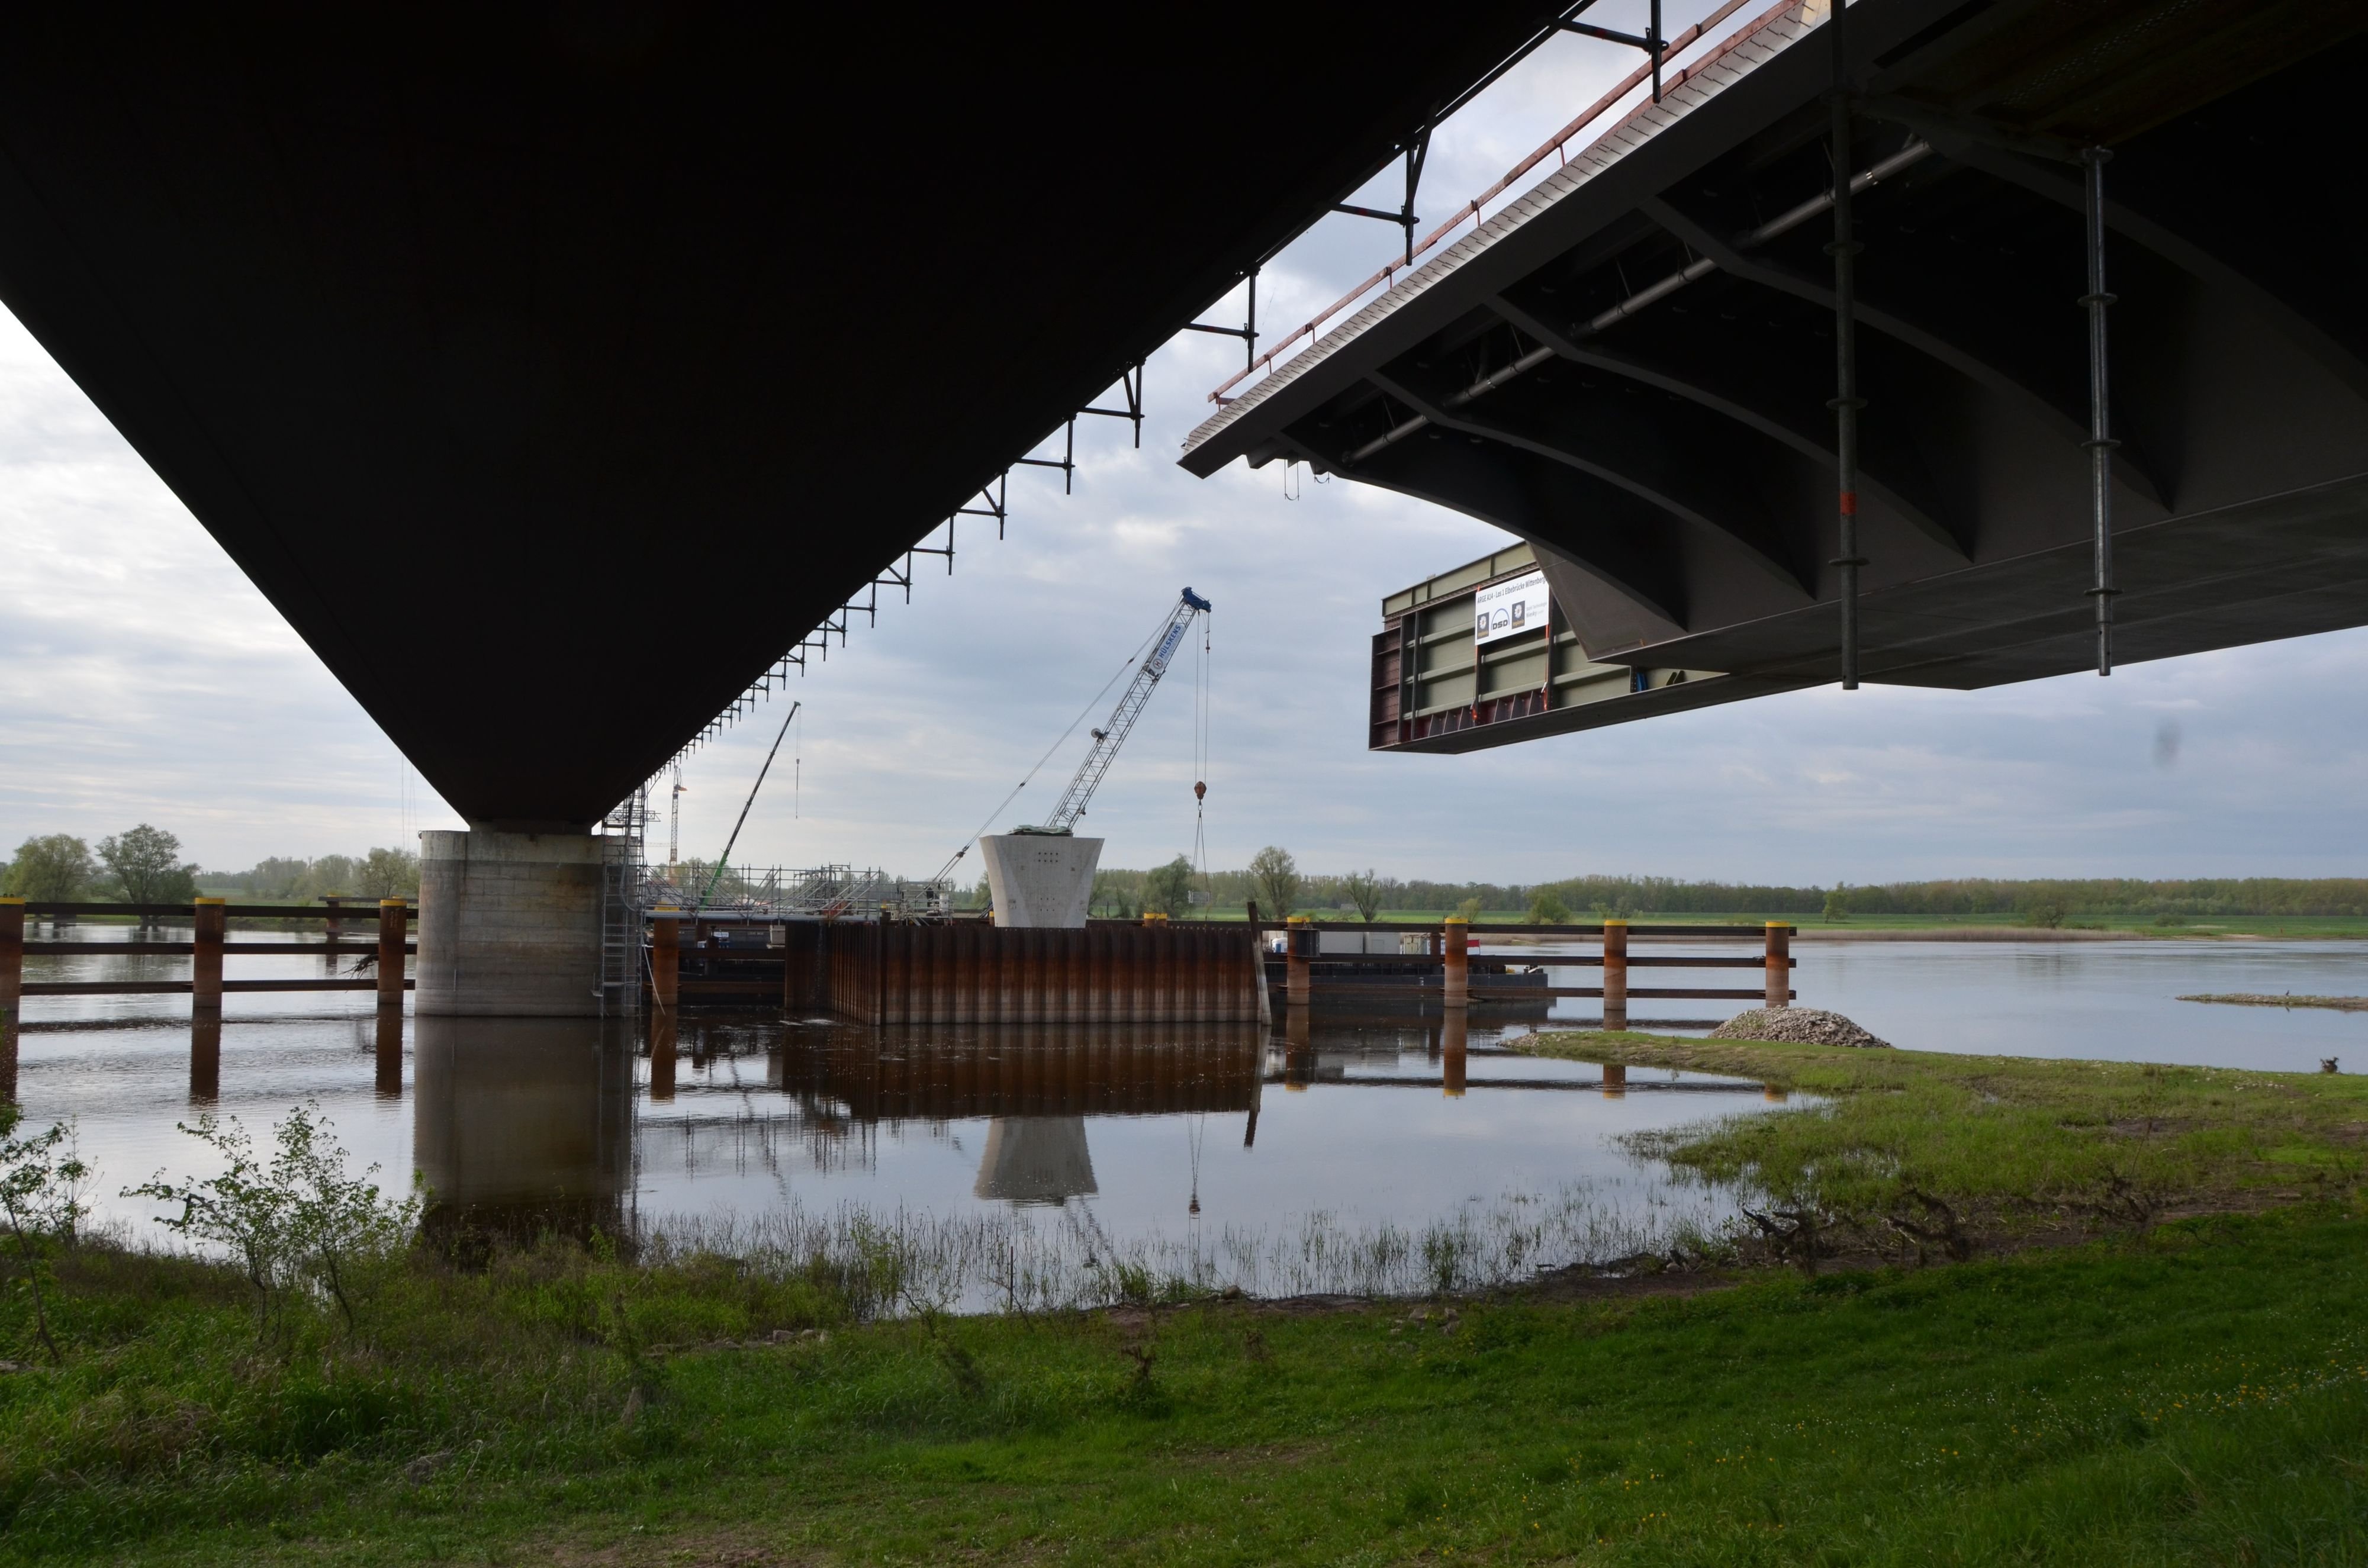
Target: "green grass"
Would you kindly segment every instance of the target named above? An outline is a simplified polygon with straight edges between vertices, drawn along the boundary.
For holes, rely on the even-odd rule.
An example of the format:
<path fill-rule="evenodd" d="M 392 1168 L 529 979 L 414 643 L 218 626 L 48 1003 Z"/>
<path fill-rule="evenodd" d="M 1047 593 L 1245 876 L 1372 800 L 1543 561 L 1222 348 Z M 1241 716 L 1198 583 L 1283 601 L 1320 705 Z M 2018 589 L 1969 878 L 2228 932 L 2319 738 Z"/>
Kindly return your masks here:
<path fill-rule="evenodd" d="M 1708 1180 L 1745 1183 L 1845 1233 L 1835 1239 L 1913 1248 L 1917 1232 L 1952 1223 L 2001 1235 L 2146 1219 L 2161 1212 L 2296 1201 L 2352 1189 L 2368 1164 L 2368 1076 L 2289 1074 L 2126 1062 L 1978 1056 L 1617 1034 L 1554 1034 L 1520 1042 L 1539 1054 L 1737 1075 L 1817 1096 L 1817 1103 L 1788 1114 L 1739 1117 L 1646 1140 L 1648 1150 Z"/>
<path fill-rule="evenodd" d="M 1634 1563 L 2368 1562 L 2368 1216 L 2329 1209 L 2168 1226 L 2143 1239 L 1924 1272 L 1762 1276 L 1707 1295 L 1612 1302 L 1465 1302 L 1452 1324 L 1396 1308 L 1297 1315 L 1221 1302 L 1150 1316 L 981 1320 L 841 1329 L 821 1343 L 630 1357 L 546 1281 L 486 1322 L 489 1287 L 445 1279 L 452 1299 L 377 1348 L 256 1357 L 241 1303 L 203 1270 L 141 1262 L 138 1295 L 84 1294 L 71 1310 L 80 1349 L 68 1371 L 0 1378 L 8 1562 L 693 1562 L 940 1560 L 1184 1562 L 1480 1561 Z M 679 1324 L 649 1305 L 644 1326 L 741 1332 L 768 1314 L 746 1301 L 719 1312 L 726 1271 L 669 1286 Z"/>

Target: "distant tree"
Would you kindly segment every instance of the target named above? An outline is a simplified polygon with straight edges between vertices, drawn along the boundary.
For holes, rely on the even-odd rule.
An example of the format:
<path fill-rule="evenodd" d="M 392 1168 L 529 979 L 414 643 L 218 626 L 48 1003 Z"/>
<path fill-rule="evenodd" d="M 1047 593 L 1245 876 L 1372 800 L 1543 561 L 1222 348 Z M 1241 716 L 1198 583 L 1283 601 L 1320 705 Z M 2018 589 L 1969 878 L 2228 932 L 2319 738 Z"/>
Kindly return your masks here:
<path fill-rule="evenodd" d="M 196 895 L 196 867 L 179 861 L 180 844 L 176 835 L 142 823 L 122 834 L 103 837 L 97 848 L 97 857 L 107 867 L 126 902 L 136 903 L 173 903 L 188 902 Z"/>
<path fill-rule="evenodd" d="M 361 861 L 356 875 L 356 891 L 367 897 L 384 899 L 416 895 L 419 889 L 420 869 L 418 856 L 398 848 L 374 846 Z"/>
<path fill-rule="evenodd" d="M 1156 912 L 1174 916 L 1189 913 L 1193 869 L 1188 858 L 1179 854 L 1170 861 L 1153 869 L 1144 877 L 1141 906 L 1145 913 Z"/>
<path fill-rule="evenodd" d="M 317 898 L 331 894 L 348 895 L 361 892 L 361 862 L 350 857 L 335 854 L 322 857 L 311 862 L 304 881 L 304 890 L 308 897 Z"/>
<path fill-rule="evenodd" d="M 1847 922 L 1850 913 L 1850 899 L 1844 884 L 1838 882 L 1834 890 L 1827 893 L 1824 901 L 1823 918 L 1826 923 Z"/>
<path fill-rule="evenodd" d="M 976 911 L 989 910 L 992 906 L 992 897 L 990 881 L 983 873 L 968 897 L 968 908 Z"/>
<path fill-rule="evenodd" d="M 1569 922 L 1571 913 L 1566 904 L 1551 888 L 1541 888 L 1534 892 L 1529 903 L 1527 916 L 1529 923 L 1535 925 L 1560 925 Z"/>
<path fill-rule="evenodd" d="M 1281 846 L 1268 846 L 1252 858 L 1248 869 L 1258 888 L 1262 903 L 1262 913 L 1270 918 L 1281 919 L 1287 917 L 1298 899 L 1302 885 L 1293 857 Z"/>
<path fill-rule="evenodd" d="M 1630 893 L 1623 892 L 1607 900 L 1598 900 L 1591 908 L 1599 919 L 1629 919 L 1636 913 L 1634 900 Z"/>
<path fill-rule="evenodd" d="M 1472 896 L 1462 901 L 1457 907 L 1456 914 L 1468 922 L 1476 920 L 1481 913 L 1482 902 L 1478 896 Z"/>
<path fill-rule="evenodd" d="M 272 857 L 260 861 L 245 876 L 247 891 L 264 902 L 277 902 L 300 898 L 305 895 L 312 869 L 309 861 L 301 858 Z"/>
<path fill-rule="evenodd" d="M 87 843 L 72 835 L 58 834 L 28 837 L 20 846 L 13 862 L 7 867 L 4 888 L 8 894 L 34 901 L 72 901 L 84 897 L 97 871 Z"/>
<path fill-rule="evenodd" d="M 2019 902 L 2020 911 L 2028 926 L 2052 929 L 2062 926 L 2069 912 L 2062 893 L 2044 889 L 2025 894 Z"/>
<path fill-rule="evenodd" d="M 1374 921 L 1381 905 L 1383 885 L 1376 872 L 1370 869 L 1361 872 L 1352 872 L 1342 879 L 1342 887 L 1361 920 L 1369 924 Z"/>

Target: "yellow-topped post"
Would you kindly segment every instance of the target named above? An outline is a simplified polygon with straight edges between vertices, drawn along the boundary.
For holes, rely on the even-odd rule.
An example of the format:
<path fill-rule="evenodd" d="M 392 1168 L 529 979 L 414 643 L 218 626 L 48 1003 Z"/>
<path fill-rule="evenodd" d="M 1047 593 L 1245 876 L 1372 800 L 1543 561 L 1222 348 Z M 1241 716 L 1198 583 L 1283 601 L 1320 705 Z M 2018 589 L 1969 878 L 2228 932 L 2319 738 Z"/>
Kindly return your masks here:
<path fill-rule="evenodd" d="M 1603 1028 L 1608 1031 L 1623 1031 L 1627 1028 L 1628 971 L 1628 923 L 1623 919 L 1606 919 L 1603 924 L 1602 940 L 1603 981 Z"/>
<path fill-rule="evenodd" d="M 1443 924 L 1442 957 L 1443 970 L 1442 1001 L 1449 1009 L 1467 1006 L 1469 996 L 1469 921 L 1462 916 L 1448 916 Z"/>
<path fill-rule="evenodd" d="M 408 942 L 410 909 L 406 900 L 396 898 L 381 900 L 377 960 L 377 1004 L 382 1009 L 391 1008 L 398 1011 L 402 1008 L 405 976 L 405 948 Z"/>
<path fill-rule="evenodd" d="M 225 899 L 218 897 L 199 897 L 194 900 L 194 927 L 192 975 L 193 1011 L 218 1014 L 222 1007 L 223 950 L 226 928 Z"/>

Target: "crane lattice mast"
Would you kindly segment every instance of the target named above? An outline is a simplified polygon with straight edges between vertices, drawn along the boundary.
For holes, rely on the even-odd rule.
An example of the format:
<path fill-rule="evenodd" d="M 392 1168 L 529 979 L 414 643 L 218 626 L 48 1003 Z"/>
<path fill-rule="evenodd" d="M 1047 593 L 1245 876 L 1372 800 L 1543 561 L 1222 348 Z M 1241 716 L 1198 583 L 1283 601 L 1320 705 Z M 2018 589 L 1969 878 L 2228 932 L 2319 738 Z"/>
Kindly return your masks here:
<path fill-rule="evenodd" d="M 1103 727 L 1092 730 L 1093 745 L 1046 822 L 1036 832 L 1068 833 L 1084 814 L 1087 804 L 1198 615 L 1211 611 L 1213 606 L 1186 586 L 1151 654 L 1145 658 Z"/>

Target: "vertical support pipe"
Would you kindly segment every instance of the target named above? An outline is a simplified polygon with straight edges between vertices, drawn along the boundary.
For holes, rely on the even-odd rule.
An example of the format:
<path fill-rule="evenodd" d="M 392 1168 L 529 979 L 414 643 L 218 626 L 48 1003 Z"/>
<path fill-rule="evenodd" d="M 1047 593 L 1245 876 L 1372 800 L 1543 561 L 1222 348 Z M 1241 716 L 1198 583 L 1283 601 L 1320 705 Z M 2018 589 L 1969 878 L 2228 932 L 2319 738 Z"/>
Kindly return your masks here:
<path fill-rule="evenodd" d="M 18 1059 L 18 1038 L 21 1006 L 26 900 L 20 896 L 0 897 L 0 1104 L 16 1104 Z"/>
<path fill-rule="evenodd" d="M 679 973 L 680 911 L 672 906 L 660 906 L 652 913 L 652 942 L 649 958 L 653 1005 L 661 1011 L 671 1015 L 677 1004 Z"/>
<path fill-rule="evenodd" d="M 198 1014 L 221 1013 L 223 950 L 226 924 L 225 899 L 199 897 L 194 901 L 194 929 L 192 975 L 193 1011 Z"/>
<path fill-rule="evenodd" d="M 2112 601 L 2118 591 L 2112 581 L 2111 523 L 2111 455 L 2120 443 L 2111 437 L 2109 385 L 2107 310 L 2115 301 L 2106 285 L 2103 169 L 2112 153 L 2101 146 L 2083 149 L 2088 291 L 2079 301 L 2087 312 L 2092 433 L 2084 445 L 2089 449 L 2095 581 L 2089 593 L 2095 602 L 2097 674 L 2110 676 L 2112 660 Z"/>
<path fill-rule="evenodd" d="M 1765 983 L 1764 1006 L 1772 1009 L 1788 1007 L 1791 1001 L 1791 960 L 1789 953 L 1790 925 L 1780 922 L 1768 922 L 1765 928 Z"/>
<path fill-rule="evenodd" d="M 380 904 L 377 963 L 377 1005 L 382 1010 L 401 1011 L 404 998 L 406 946 L 409 934 L 410 907 L 404 899 L 383 899 Z"/>
<path fill-rule="evenodd" d="M 1662 99 L 1662 69 L 1665 54 L 1661 18 L 1661 0 L 1651 0 L 1649 10 L 1648 37 L 1651 58 L 1651 100 L 1656 104 Z"/>
<path fill-rule="evenodd" d="M 1601 1068 L 1601 1096 L 1607 1099 L 1623 1099 L 1625 1095 L 1627 1080 L 1625 1064 L 1609 1063 Z"/>
<path fill-rule="evenodd" d="M 1465 1008 L 1450 1008 L 1444 1015 L 1442 1031 L 1442 1097 L 1452 1098 L 1464 1097 L 1467 1086 L 1468 1013 Z"/>
<path fill-rule="evenodd" d="M 1603 989 L 1603 1028 L 1608 1031 L 1624 1031 L 1627 1028 L 1628 923 L 1622 919 L 1606 919 L 1602 932 Z"/>
<path fill-rule="evenodd" d="M 1844 0 L 1834 0 L 1829 25 L 1833 51 L 1830 141 L 1834 240 L 1826 247 L 1834 263 L 1837 394 L 1829 403 L 1837 417 L 1838 506 L 1838 555 L 1831 563 L 1839 571 L 1841 684 L 1846 691 L 1858 688 L 1860 676 L 1859 573 L 1865 562 L 1859 551 L 1857 521 L 1859 470 L 1859 412 L 1865 404 L 1859 392 L 1855 348 L 1855 256 L 1863 248 L 1854 238 L 1851 201 L 1851 122 L 1847 93 L 1848 62 L 1843 28 Z"/>
<path fill-rule="evenodd" d="M 1461 916 L 1448 916 L 1443 924 L 1442 961 L 1442 1002 L 1447 1009 L 1463 1009 L 1469 1004 L 1469 938 L 1468 921 Z"/>
<path fill-rule="evenodd" d="M 323 903 L 326 910 L 324 927 L 326 940 L 334 944 L 342 938 L 341 913 L 344 895 L 337 893 L 327 893 L 323 896 Z M 332 954 L 330 960 L 333 968 L 335 960 Z"/>
<path fill-rule="evenodd" d="M 1310 1000 L 1310 953 L 1316 941 L 1316 934 L 1307 929 L 1308 916 L 1293 915 L 1288 918 L 1286 952 L 1287 969 L 1286 998 L 1289 1006 L 1298 1007 L 1306 1006 Z"/>

